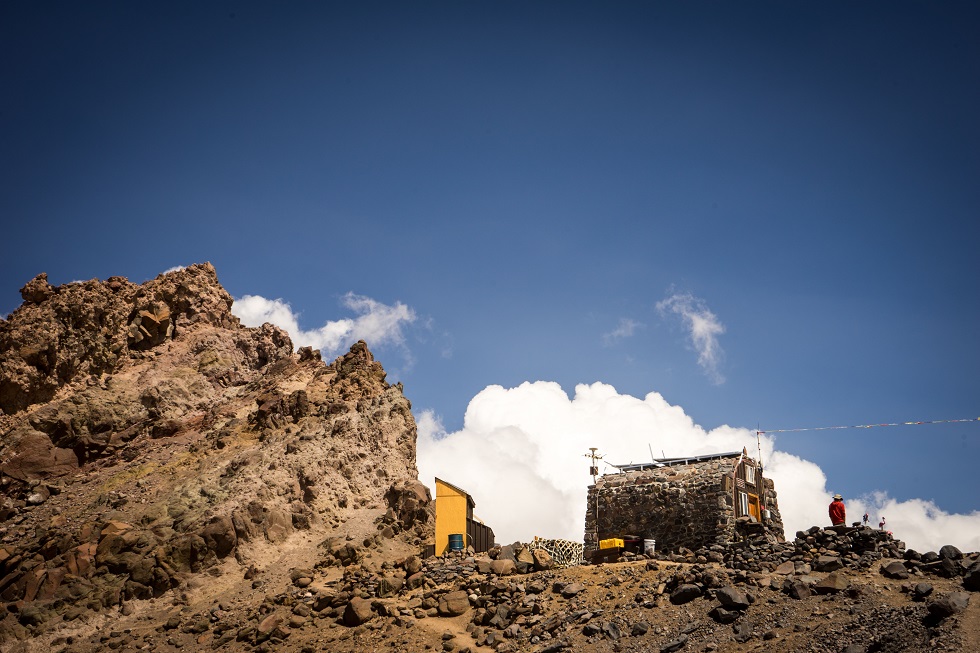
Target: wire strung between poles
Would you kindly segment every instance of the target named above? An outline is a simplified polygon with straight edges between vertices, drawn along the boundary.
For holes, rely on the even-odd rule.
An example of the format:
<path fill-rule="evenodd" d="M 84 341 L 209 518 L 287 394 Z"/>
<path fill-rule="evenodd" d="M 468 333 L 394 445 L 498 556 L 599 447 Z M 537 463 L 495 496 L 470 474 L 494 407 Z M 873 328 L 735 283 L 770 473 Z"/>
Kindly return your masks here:
<path fill-rule="evenodd" d="M 869 428 L 895 426 L 934 424 L 959 423 L 980 421 L 980 417 L 976 418 L 937 420 L 915 421 L 857 425 L 832 426 L 816 427 L 809 427 L 789 429 L 783 429 L 757 430 L 757 434 L 786 433 L 809 431 L 815 431 L 860 428 Z"/>

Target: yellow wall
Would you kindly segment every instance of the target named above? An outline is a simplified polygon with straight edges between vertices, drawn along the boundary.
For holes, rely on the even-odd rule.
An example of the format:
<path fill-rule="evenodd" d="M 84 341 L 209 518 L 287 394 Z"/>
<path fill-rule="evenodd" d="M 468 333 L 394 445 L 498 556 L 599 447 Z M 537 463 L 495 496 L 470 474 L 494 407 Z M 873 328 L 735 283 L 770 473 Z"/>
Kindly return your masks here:
<path fill-rule="evenodd" d="M 467 534 L 467 516 L 468 498 L 466 494 L 436 478 L 436 517 L 435 540 L 435 555 L 442 555 L 448 551 L 450 534 L 462 534 L 464 548 L 469 545 Z"/>

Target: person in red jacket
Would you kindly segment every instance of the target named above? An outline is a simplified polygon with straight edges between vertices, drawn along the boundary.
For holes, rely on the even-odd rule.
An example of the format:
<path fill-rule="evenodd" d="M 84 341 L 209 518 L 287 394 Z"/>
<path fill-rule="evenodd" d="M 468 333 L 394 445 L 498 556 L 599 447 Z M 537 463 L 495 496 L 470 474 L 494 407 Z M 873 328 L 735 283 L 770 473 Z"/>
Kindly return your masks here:
<path fill-rule="evenodd" d="M 840 494 L 834 494 L 832 502 L 829 507 L 829 515 L 833 526 L 842 525 L 845 523 L 845 507 Z"/>

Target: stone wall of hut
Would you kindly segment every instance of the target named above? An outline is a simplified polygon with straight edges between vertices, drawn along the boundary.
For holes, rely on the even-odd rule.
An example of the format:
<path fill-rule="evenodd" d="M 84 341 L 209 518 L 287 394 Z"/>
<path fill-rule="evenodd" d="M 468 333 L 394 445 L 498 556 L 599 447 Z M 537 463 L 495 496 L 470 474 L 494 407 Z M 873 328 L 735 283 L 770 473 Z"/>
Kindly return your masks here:
<path fill-rule="evenodd" d="M 762 519 L 770 540 L 774 542 L 785 542 L 784 526 L 778 506 L 777 495 L 775 488 L 774 483 L 771 479 L 763 478 L 763 487 L 760 497 L 763 501 L 763 505 L 769 512 L 769 519 Z"/>
<path fill-rule="evenodd" d="M 721 459 L 602 476 L 589 490 L 586 515 L 585 542 L 586 555 L 597 548 L 599 540 L 630 535 L 643 539 L 655 539 L 658 551 L 676 551 L 683 547 L 692 550 L 741 539 L 743 522 L 737 532 L 731 478 L 736 459 Z M 783 529 L 776 502 L 776 494 L 771 480 L 765 479 L 760 497 L 770 511 L 770 519 L 754 526 L 761 528 L 775 541 L 783 541 Z"/>

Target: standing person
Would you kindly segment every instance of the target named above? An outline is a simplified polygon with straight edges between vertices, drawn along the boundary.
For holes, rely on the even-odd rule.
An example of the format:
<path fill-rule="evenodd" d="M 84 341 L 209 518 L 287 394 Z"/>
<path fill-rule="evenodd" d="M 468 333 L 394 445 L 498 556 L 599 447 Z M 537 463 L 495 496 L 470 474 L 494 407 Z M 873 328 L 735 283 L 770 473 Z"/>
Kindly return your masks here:
<path fill-rule="evenodd" d="M 829 507 L 829 515 L 833 526 L 845 524 L 845 518 L 846 510 L 840 494 L 833 495 L 833 500 Z"/>
<path fill-rule="evenodd" d="M 884 530 L 886 523 L 885 517 L 881 516 L 881 520 L 879 523 L 879 530 Z"/>
<path fill-rule="evenodd" d="M 867 528 L 869 521 L 869 514 L 866 512 L 863 516 L 863 526 Z"/>

